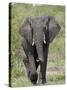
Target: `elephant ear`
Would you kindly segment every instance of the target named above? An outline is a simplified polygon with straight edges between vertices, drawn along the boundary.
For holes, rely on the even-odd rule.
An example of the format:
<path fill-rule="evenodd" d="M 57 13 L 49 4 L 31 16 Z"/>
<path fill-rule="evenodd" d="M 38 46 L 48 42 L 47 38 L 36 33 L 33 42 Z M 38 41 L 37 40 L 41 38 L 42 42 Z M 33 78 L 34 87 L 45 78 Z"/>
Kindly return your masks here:
<path fill-rule="evenodd" d="M 33 39 L 32 34 L 31 22 L 31 18 L 27 18 L 24 22 L 22 26 L 20 27 L 19 31 L 20 35 L 26 39 L 31 45 L 33 41 L 32 37 Z"/>
<path fill-rule="evenodd" d="M 43 20 L 43 29 L 44 27 L 43 32 L 43 36 L 44 44 L 49 44 L 49 26 L 50 18 L 47 17 L 49 16 L 45 16 Z"/>
<path fill-rule="evenodd" d="M 56 21 L 54 17 L 52 17 L 50 18 L 49 27 L 49 41 L 52 42 L 59 32 L 60 31 L 60 27 L 58 23 Z"/>
<path fill-rule="evenodd" d="M 56 21 L 54 17 L 50 16 L 49 16 L 45 18 L 45 24 L 44 25 L 45 27 L 43 31 L 44 31 L 45 39 L 46 43 L 48 44 L 52 42 L 59 32 L 60 31 L 60 27 L 58 23 Z"/>

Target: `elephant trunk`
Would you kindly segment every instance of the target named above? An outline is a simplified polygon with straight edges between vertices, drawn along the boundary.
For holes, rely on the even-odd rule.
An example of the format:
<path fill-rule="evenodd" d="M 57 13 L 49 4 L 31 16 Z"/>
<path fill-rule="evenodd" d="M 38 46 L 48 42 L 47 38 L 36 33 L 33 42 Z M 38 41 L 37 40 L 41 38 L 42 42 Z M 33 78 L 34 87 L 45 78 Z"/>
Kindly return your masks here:
<path fill-rule="evenodd" d="M 39 31 L 35 32 L 34 30 L 35 35 L 34 33 L 34 43 L 35 43 L 38 56 L 39 61 L 43 62 L 44 61 L 43 50 L 43 38 L 42 34 L 43 36 L 42 32 L 43 33 L 40 29 L 40 31 L 37 29 Z"/>

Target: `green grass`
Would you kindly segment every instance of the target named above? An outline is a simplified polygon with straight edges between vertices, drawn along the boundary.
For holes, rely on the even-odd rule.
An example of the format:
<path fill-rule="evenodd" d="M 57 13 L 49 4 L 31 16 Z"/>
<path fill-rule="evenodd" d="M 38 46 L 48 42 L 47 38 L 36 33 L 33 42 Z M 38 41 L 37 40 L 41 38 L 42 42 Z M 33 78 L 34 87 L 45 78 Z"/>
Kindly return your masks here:
<path fill-rule="evenodd" d="M 64 78 L 65 80 L 65 76 L 64 73 L 59 73 L 55 72 L 57 73 L 48 74 L 47 77 L 48 82 L 47 85 L 54 84 L 52 85 L 59 84 L 64 84 L 65 83 Z"/>
<path fill-rule="evenodd" d="M 20 87 L 24 86 L 22 87 L 28 86 L 32 86 L 32 84 L 28 79 L 28 78 L 24 76 L 22 77 L 21 75 L 20 77 L 14 78 L 12 80 L 12 87 Z"/>
<path fill-rule="evenodd" d="M 23 62 L 24 52 L 22 48 L 21 50 L 21 37 L 18 32 L 21 25 L 25 19 L 26 17 L 30 16 L 34 16 L 49 15 L 54 16 L 59 23 L 61 27 L 61 30 L 58 35 L 55 39 L 50 45 L 49 50 L 48 62 L 47 67 L 47 85 L 56 84 L 63 84 L 65 80 L 65 68 L 64 70 L 65 66 L 65 20 L 64 22 L 65 18 L 65 8 L 64 6 L 60 6 L 46 5 L 37 6 L 33 7 L 32 4 L 25 4 L 15 3 L 17 4 L 13 4 L 11 10 L 11 64 L 12 68 L 11 73 L 11 77 L 12 87 L 27 86 L 32 86 L 31 82 L 29 81 L 27 77 L 25 68 Z M 62 69 L 62 70 L 59 69 L 63 68 Z M 21 53 L 22 51 L 22 55 Z M 53 73 L 54 72 L 56 73 Z"/>

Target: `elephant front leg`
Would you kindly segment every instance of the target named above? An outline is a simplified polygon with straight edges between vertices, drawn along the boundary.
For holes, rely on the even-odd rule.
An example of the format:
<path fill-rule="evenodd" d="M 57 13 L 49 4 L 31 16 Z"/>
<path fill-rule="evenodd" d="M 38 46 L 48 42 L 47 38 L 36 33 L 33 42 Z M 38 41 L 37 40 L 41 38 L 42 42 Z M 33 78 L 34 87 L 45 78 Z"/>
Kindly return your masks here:
<path fill-rule="evenodd" d="M 44 50 L 43 48 L 44 56 L 44 61 L 40 63 L 40 77 L 42 80 L 42 84 L 46 83 L 46 74 L 47 62 L 48 53 L 48 49 L 49 45 L 43 45 Z"/>
<path fill-rule="evenodd" d="M 27 70 L 28 77 L 34 85 L 37 81 L 37 77 L 38 77 L 36 70 L 35 62 L 34 57 L 34 48 L 33 50 L 32 45 L 29 44 L 31 43 L 28 43 L 23 37 L 22 45 L 27 58 L 28 59 L 24 59 L 23 61 Z"/>
<path fill-rule="evenodd" d="M 30 61 L 32 62 L 29 62 L 28 58 L 24 58 L 23 61 L 26 68 L 28 78 L 30 79 L 33 84 L 36 84 L 37 79 L 37 75 L 38 76 L 36 72 L 36 68 L 34 62 Z M 30 56 L 30 59 L 34 60 L 31 58 L 33 56 Z"/>
<path fill-rule="evenodd" d="M 38 77 L 38 75 L 36 71 L 36 67 L 34 58 L 31 54 L 30 51 L 28 55 L 30 67 L 30 72 L 29 77 L 32 83 L 35 84 L 36 84 Z"/>

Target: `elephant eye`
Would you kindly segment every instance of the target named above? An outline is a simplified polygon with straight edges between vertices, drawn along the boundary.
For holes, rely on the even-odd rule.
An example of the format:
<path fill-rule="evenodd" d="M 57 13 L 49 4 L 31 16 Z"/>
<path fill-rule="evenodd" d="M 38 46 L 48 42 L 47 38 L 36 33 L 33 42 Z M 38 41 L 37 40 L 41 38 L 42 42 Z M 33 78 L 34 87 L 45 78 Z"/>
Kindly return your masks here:
<path fill-rule="evenodd" d="M 43 30 L 47 30 L 47 26 L 46 25 L 43 29 Z"/>

